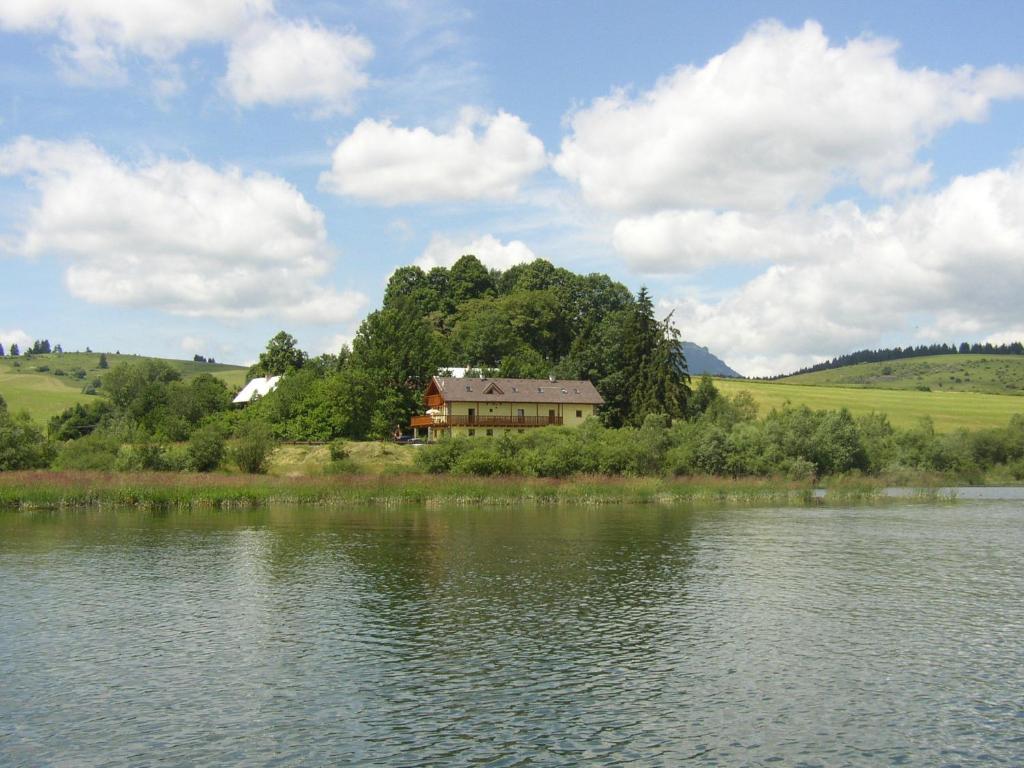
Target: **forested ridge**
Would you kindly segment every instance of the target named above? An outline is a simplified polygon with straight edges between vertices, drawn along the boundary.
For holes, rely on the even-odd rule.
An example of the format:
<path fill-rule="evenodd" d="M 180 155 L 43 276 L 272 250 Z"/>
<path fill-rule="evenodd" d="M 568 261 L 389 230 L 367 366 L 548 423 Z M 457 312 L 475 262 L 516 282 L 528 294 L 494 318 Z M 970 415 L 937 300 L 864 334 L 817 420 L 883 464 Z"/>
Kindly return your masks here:
<path fill-rule="evenodd" d="M 963 342 L 959 345 L 942 343 L 926 345 L 877 349 L 865 349 L 835 357 L 830 360 L 800 369 L 791 373 L 774 376 L 766 378 L 773 380 L 865 363 L 884 362 L 919 357 L 962 354 L 1024 355 L 1024 343 L 1018 341 L 1006 344 L 976 343 Z"/>

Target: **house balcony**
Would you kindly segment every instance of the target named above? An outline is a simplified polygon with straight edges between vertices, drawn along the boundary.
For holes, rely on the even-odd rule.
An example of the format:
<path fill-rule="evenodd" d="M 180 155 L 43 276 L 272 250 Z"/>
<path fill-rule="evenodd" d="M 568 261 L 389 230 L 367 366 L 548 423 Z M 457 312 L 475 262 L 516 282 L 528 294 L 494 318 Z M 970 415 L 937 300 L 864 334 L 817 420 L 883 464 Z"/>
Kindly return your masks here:
<path fill-rule="evenodd" d="M 472 416 L 464 415 L 413 416 L 410 423 L 412 428 L 433 427 L 438 428 L 461 427 L 540 427 L 554 425 L 559 426 L 563 424 L 563 417 L 557 416 L 477 415 Z"/>

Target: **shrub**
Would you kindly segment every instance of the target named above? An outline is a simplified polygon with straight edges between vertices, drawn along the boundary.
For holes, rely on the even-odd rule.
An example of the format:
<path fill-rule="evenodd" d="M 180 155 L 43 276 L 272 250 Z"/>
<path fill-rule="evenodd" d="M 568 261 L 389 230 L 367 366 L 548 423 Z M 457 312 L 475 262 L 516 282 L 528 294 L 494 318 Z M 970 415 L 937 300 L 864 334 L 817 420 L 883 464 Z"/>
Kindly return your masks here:
<path fill-rule="evenodd" d="M 61 446 L 54 462 L 54 467 L 58 469 L 89 470 L 109 471 L 115 469 L 121 444 L 120 439 L 115 435 L 105 432 L 95 432 L 79 439 L 70 441 L 65 443 Z"/>
<path fill-rule="evenodd" d="M 271 428 L 263 421 L 251 420 L 240 425 L 237 435 L 237 440 L 231 451 L 231 457 L 242 471 L 252 474 L 262 474 L 266 472 L 268 459 L 276 444 Z"/>
<path fill-rule="evenodd" d="M 54 456 L 54 448 L 32 422 L 27 413 L 11 415 L 4 406 L 0 411 L 0 471 L 5 470 L 40 468 L 48 467 Z"/>
<path fill-rule="evenodd" d="M 506 458 L 501 456 L 491 440 L 489 445 L 480 440 L 481 445 L 475 446 L 458 458 L 452 470 L 457 473 L 485 476 L 500 474 L 508 474 L 513 471 L 511 464 Z"/>
<path fill-rule="evenodd" d="M 124 444 L 120 446 L 115 462 L 115 469 L 122 471 L 159 470 L 163 468 L 161 458 L 162 448 L 159 444 L 149 443 L 136 444 Z"/>
<path fill-rule="evenodd" d="M 468 448 L 469 438 L 457 438 L 443 439 L 435 443 L 421 447 L 415 455 L 414 460 L 417 467 L 423 471 L 433 474 L 449 473 L 459 458 Z"/>
<path fill-rule="evenodd" d="M 195 430 L 192 434 L 187 446 L 188 464 L 191 469 L 201 472 L 211 472 L 221 464 L 225 453 L 226 435 L 222 427 L 217 424 L 209 424 Z"/>
<path fill-rule="evenodd" d="M 346 441 L 339 439 L 331 442 L 329 446 L 330 458 L 334 461 L 344 460 L 349 458 L 349 454 Z"/>

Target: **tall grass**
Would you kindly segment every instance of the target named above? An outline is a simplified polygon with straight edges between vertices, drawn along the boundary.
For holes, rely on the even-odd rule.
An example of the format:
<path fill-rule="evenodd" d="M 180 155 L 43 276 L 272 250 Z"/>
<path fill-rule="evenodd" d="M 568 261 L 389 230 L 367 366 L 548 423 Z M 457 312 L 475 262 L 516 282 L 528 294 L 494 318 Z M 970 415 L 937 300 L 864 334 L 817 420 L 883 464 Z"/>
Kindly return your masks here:
<path fill-rule="evenodd" d="M 814 495 L 811 483 L 776 479 L 737 479 L 706 477 L 674 478 L 622 478 L 579 476 L 568 479 L 407 475 L 353 475 L 298 478 L 156 473 L 115 473 L 72 471 L 27 471 L 0 473 L 0 508 L 14 509 L 131 506 L 150 508 L 233 508 L 285 503 L 313 505 L 465 505 L 558 504 L 591 505 L 624 503 L 639 504 L 812 504 Z M 829 492 L 829 499 L 869 499 L 877 497 L 883 485 L 866 481 Z"/>

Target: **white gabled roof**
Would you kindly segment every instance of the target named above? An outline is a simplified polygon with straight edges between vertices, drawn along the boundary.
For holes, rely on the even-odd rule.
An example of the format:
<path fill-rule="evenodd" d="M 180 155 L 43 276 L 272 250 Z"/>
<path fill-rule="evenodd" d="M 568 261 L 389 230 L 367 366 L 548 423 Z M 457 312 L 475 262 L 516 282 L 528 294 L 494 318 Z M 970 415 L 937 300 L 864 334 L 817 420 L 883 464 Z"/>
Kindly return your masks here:
<path fill-rule="evenodd" d="M 250 380 L 240 392 L 236 396 L 233 400 L 233 403 L 249 403 L 256 397 L 263 397 L 275 389 L 281 377 L 279 376 L 271 377 L 260 377 Z"/>

